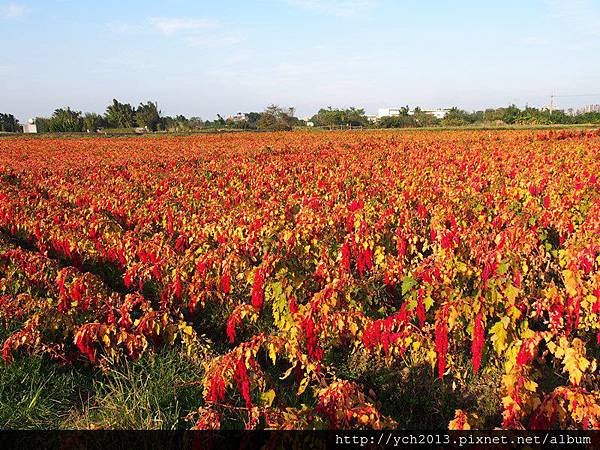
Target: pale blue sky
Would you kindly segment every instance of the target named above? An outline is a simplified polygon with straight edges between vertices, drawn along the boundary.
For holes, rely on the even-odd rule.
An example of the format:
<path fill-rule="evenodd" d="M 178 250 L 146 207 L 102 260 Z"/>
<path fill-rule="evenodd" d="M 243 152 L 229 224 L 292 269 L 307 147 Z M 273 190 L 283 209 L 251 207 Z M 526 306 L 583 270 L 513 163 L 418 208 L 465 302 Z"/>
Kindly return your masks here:
<path fill-rule="evenodd" d="M 600 94 L 600 0 L 511 0 L 499 1 L 335 0 L 181 1 L 70 1 L 0 0 L 0 112 L 12 112 L 22 119 L 49 114 L 57 107 L 69 105 L 77 110 L 102 112 L 113 97 L 135 105 L 148 99 L 157 100 L 164 114 L 198 115 L 206 119 L 242 111 L 261 110 L 270 103 L 296 107 L 300 117 L 315 112 L 320 106 L 363 107 L 372 114 L 380 107 L 406 105 L 427 107 L 458 106 L 469 110 L 512 103 L 540 106 L 549 103 L 549 94 Z M 559 107 L 600 102 L 600 95 L 557 99 Z"/>

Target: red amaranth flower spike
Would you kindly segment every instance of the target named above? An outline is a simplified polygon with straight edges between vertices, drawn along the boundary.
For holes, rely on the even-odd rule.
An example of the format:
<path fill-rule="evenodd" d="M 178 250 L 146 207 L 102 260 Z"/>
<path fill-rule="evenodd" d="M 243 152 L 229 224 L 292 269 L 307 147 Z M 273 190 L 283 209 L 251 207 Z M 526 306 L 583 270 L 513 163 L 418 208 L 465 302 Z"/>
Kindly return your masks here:
<path fill-rule="evenodd" d="M 173 293 L 176 299 L 180 300 L 182 296 L 182 283 L 179 274 L 176 274 L 175 279 L 173 286 Z"/>
<path fill-rule="evenodd" d="M 349 246 L 348 242 L 344 242 L 344 243 L 341 248 L 341 252 L 342 258 L 341 263 L 342 267 L 345 272 L 350 272 L 351 262 L 350 246 Z"/>
<path fill-rule="evenodd" d="M 443 378 L 446 367 L 446 356 L 448 349 L 448 307 L 446 306 L 436 321 L 435 334 L 435 345 L 438 361 L 438 375 L 440 379 Z"/>
<path fill-rule="evenodd" d="M 426 312 L 424 304 L 424 293 L 423 289 L 419 289 L 418 294 L 416 313 L 421 328 L 424 326 L 426 317 Z"/>
<path fill-rule="evenodd" d="M 477 315 L 474 323 L 472 343 L 471 349 L 472 353 L 472 360 L 473 372 L 477 373 L 480 369 L 484 343 L 484 335 L 485 331 L 484 329 L 482 312 L 480 311 Z"/>
<path fill-rule="evenodd" d="M 318 361 L 322 360 L 323 354 L 323 349 L 318 345 L 318 341 L 317 336 L 315 330 L 315 325 L 313 319 L 308 316 L 301 321 L 301 326 L 305 333 L 307 352 L 310 358 L 316 359 Z"/>
<path fill-rule="evenodd" d="M 238 359 L 235 370 L 234 374 L 234 378 L 237 384 L 238 389 L 240 393 L 244 399 L 247 408 L 252 408 L 252 401 L 250 396 L 250 392 L 249 379 L 245 362 L 243 357 Z"/>
<path fill-rule="evenodd" d="M 220 402 L 224 399 L 225 395 L 225 383 L 221 374 L 217 373 L 211 379 L 209 391 L 207 395 L 206 400 L 210 402 Z"/>
<path fill-rule="evenodd" d="M 229 269 L 225 269 L 223 274 L 221 278 L 221 289 L 223 293 L 228 294 L 231 292 L 231 277 Z"/>
<path fill-rule="evenodd" d="M 226 332 L 229 342 L 232 343 L 236 340 L 236 328 L 240 323 L 242 319 L 238 311 L 239 310 L 235 310 L 230 316 L 227 321 L 226 326 Z"/>
<path fill-rule="evenodd" d="M 259 310 L 262 308 L 264 301 L 264 291 L 265 287 L 264 284 L 265 280 L 264 269 L 260 267 L 256 272 L 253 285 L 252 292 L 252 304 L 255 309 Z"/>

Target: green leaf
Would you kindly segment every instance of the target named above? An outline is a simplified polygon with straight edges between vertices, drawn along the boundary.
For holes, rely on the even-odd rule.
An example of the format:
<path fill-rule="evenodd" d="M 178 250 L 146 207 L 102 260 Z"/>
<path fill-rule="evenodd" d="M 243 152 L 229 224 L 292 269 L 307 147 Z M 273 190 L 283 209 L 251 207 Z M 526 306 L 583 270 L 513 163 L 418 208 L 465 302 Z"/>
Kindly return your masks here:
<path fill-rule="evenodd" d="M 413 278 L 409 276 L 406 276 L 402 281 L 401 289 L 402 293 L 403 296 L 414 287 L 417 283 L 417 281 Z"/>
<path fill-rule="evenodd" d="M 282 286 L 281 282 L 277 281 L 269 284 L 266 292 L 272 301 L 272 312 L 275 324 L 280 329 L 285 329 L 290 319 L 290 314 L 287 299 Z"/>
<path fill-rule="evenodd" d="M 509 265 L 506 263 L 501 263 L 498 268 L 497 272 L 499 275 L 503 275 L 508 271 Z"/>
<path fill-rule="evenodd" d="M 417 307 L 418 303 L 417 300 L 416 295 L 411 295 L 409 299 L 407 301 L 408 308 L 409 310 L 413 310 Z"/>

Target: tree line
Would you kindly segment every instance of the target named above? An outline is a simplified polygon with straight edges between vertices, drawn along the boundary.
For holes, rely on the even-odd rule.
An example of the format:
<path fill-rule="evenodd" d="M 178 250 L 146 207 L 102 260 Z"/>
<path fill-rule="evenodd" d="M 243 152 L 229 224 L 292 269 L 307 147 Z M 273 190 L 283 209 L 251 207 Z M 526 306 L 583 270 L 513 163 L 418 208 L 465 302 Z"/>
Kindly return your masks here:
<path fill-rule="evenodd" d="M 399 128 L 408 128 L 446 126 L 507 125 L 535 125 L 600 123 L 600 112 L 591 112 L 580 114 L 570 115 L 561 110 L 552 111 L 530 107 L 521 109 L 514 105 L 506 107 L 470 112 L 454 107 L 448 110 L 442 119 L 417 107 L 412 110 L 407 106 L 399 108 L 397 115 L 380 117 L 370 121 L 363 110 L 354 108 L 344 109 L 322 108 L 310 120 L 314 125 L 333 128 L 344 127 Z"/>
<path fill-rule="evenodd" d="M 163 131 L 182 132 L 199 130 L 204 128 L 225 129 L 284 131 L 303 125 L 302 121 L 295 117 L 293 108 L 283 108 L 276 105 L 271 105 L 261 112 L 252 112 L 226 119 L 219 115 L 212 121 L 204 121 L 199 117 L 193 117 L 187 118 L 183 115 L 171 116 L 163 116 L 156 102 L 149 101 L 145 103 L 140 103 L 138 107 L 113 99 L 103 115 L 92 112 L 83 113 L 68 107 L 56 109 L 50 117 L 36 117 L 35 122 L 38 133 L 53 132 L 96 132 L 100 130 L 132 130 L 138 128 L 148 131 Z M 11 114 L 0 114 L 0 131 L 9 132 L 21 132 L 22 128 L 17 119 Z"/>
<path fill-rule="evenodd" d="M 149 101 L 134 107 L 130 104 L 113 99 L 103 115 L 92 112 L 83 113 L 67 107 L 56 109 L 50 117 L 39 117 L 35 119 L 38 132 L 95 132 L 102 129 L 113 130 L 130 130 L 136 128 L 141 128 L 147 131 L 166 131 L 179 132 L 196 131 L 202 129 L 223 129 L 277 131 L 284 131 L 305 125 L 329 128 L 407 128 L 448 126 L 507 125 L 535 125 L 600 123 L 600 112 L 591 112 L 574 115 L 570 115 L 561 110 L 552 111 L 530 107 L 522 109 L 514 105 L 506 107 L 469 112 L 455 107 L 449 109 L 441 119 L 417 107 L 412 110 L 407 106 L 400 108 L 398 114 L 374 119 L 367 116 L 362 108 L 322 108 L 307 121 L 300 120 L 295 115 L 294 108 L 283 108 L 276 105 L 270 105 L 261 112 L 249 112 L 224 119 L 220 114 L 213 120 L 203 120 L 199 117 L 171 116 L 163 116 L 156 102 Z M 18 132 L 22 130 L 18 120 L 11 114 L 0 113 L 0 132 Z"/>
<path fill-rule="evenodd" d="M 441 124 L 445 126 L 459 126 L 485 124 L 531 125 L 572 124 L 577 124 L 600 123 L 600 112 L 590 112 L 571 115 L 562 110 L 555 110 L 551 111 L 545 108 L 540 109 L 528 106 L 522 109 L 513 104 L 509 106 L 481 111 L 467 112 L 457 108 L 452 108 L 446 113 L 445 117 L 441 120 Z"/>
<path fill-rule="evenodd" d="M 104 115 L 92 112 L 83 113 L 67 107 L 56 109 L 50 117 L 36 117 L 37 132 L 95 132 L 100 129 L 127 129 L 140 127 L 150 131 L 157 131 L 164 122 L 156 102 L 140 103 L 137 108 L 128 103 L 121 103 L 115 99 L 107 107 Z"/>

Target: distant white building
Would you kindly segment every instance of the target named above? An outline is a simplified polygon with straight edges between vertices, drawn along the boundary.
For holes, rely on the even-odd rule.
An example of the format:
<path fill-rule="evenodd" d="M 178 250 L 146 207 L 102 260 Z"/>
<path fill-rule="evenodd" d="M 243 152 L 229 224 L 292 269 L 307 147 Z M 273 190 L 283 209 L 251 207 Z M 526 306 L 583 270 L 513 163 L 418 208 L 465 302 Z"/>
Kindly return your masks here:
<path fill-rule="evenodd" d="M 241 122 L 247 119 L 246 114 L 242 113 L 243 112 L 238 112 L 238 113 L 232 116 L 228 117 L 228 120 L 231 120 L 235 122 Z"/>
<path fill-rule="evenodd" d="M 397 116 L 401 115 L 402 108 L 379 108 L 378 111 L 377 118 L 380 118 L 388 116 Z M 430 114 L 434 116 L 439 119 L 443 118 L 449 110 L 447 109 L 441 109 L 422 109 L 421 111 L 424 113 Z M 409 116 L 414 114 L 414 110 L 409 110 L 408 112 Z"/>
<path fill-rule="evenodd" d="M 28 123 L 22 125 L 23 131 L 23 133 L 37 133 L 37 126 L 34 119 L 29 119 Z"/>
<path fill-rule="evenodd" d="M 589 104 L 591 105 L 587 105 L 582 108 L 577 110 L 578 115 L 579 114 L 590 113 L 595 113 L 600 112 L 600 104 Z"/>
<path fill-rule="evenodd" d="M 422 112 L 425 113 L 430 114 L 439 119 L 443 119 L 449 110 L 450 109 L 433 109 L 429 110 L 427 109 L 423 109 Z M 409 111 L 409 114 L 413 114 L 415 112 L 413 111 Z"/>
<path fill-rule="evenodd" d="M 560 108 L 555 105 L 546 105 L 541 108 L 542 111 L 560 112 L 564 112 L 566 111 L 562 108 Z"/>
<path fill-rule="evenodd" d="M 303 121 L 304 121 L 306 126 L 309 127 L 314 127 L 314 122 L 312 122 L 311 117 L 307 116 L 305 116 L 300 119 Z"/>
<path fill-rule="evenodd" d="M 401 108 L 379 108 L 378 111 L 377 118 L 379 118 L 391 116 L 399 116 L 401 111 Z"/>

